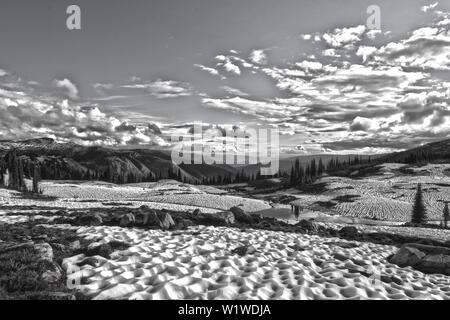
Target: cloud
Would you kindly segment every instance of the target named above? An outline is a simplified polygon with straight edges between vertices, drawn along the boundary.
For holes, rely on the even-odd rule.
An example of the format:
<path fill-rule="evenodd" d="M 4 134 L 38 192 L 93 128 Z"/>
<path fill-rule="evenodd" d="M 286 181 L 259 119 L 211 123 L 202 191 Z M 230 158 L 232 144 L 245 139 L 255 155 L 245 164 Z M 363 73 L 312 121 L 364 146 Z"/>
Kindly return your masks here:
<path fill-rule="evenodd" d="M 267 64 L 268 60 L 267 56 L 264 50 L 263 49 L 253 50 L 249 57 L 251 61 L 257 64 L 263 65 Z"/>
<path fill-rule="evenodd" d="M 55 79 L 53 83 L 55 87 L 60 88 L 64 90 L 64 94 L 71 99 L 75 100 L 79 98 L 78 97 L 79 92 L 77 86 L 71 81 L 66 78 L 61 80 Z"/>
<path fill-rule="evenodd" d="M 110 83 L 96 83 L 92 85 L 94 89 L 95 89 L 98 94 L 102 95 L 106 95 L 108 91 L 111 91 L 114 87 L 114 85 Z"/>
<path fill-rule="evenodd" d="M 84 145 L 123 145 L 136 144 L 167 145 L 166 141 L 161 138 L 154 128 L 143 125 L 129 123 L 127 119 L 121 119 L 115 116 L 107 114 L 101 110 L 99 106 L 91 102 L 74 102 L 53 94 L 51 89 L 35 85 L 31 85 L 13 74 L 7 79 L 0 79 L 0 134 L 3 139 L 27 139 L 31 137 L 49 137 L 61 142 L 73 142 Z M 63 80 L 58 82 L 61 88 L 71 87 L 69 82 Z"/>
<path fill-rule="evenodd" d="M 377 131 L 380 127 L 378 121 L 374 120 L 375 119 L 370 119 L 357 116 L 353 121 L 350 126 L 350 130 L 353 131 Z"/>
<path fill-rule="evenodd" d="M 421 11 L 426 12 L 433 10 L 439 3 L 437 2 L 434 3 L 429 5 L 426 5 L 421 7 Z"/>
<path fill-rule="evenodd" d="M 233 63 L 230 57 L 222 55 L 219 55 L 214 58 L 220 62 L 216 65 L 221 66 L 228 72 L 231 73 L 238 75 L 242 74 L 241 73 L 240 67 Z"/>
<path fill-rule="evenodd" d="M 141 90 L 143 90 L 147 92 L 158 99 L 163 99 L 185 97 L 192 96 L 194 92 L 191 86 L 187 83 L 171 80 L 165 80 L 159 79 L 155 81 L 146 81 L 136 82 L 129 84 L 123 85 L 122 88 Z"/>
<path fill-rule="evenodd" d="M 332 32 L 324 33 L 322 36 L 323 40 L 331 47 L 336 48 L 342 47 L 348 45 L 354 44 L 361 41 L 361 37 L 366 30 L 366 28 L 363 24 L 358 26 L 353 27 L 335 28 Z"/>
<path fill-rule="evenodd" d="M 204 66 L 204 65 L 199 64 L 195 64 L 194 66 L 213 75 L 219 75 L 219 73 L 216 69 Z"/>
<path fill-rule="evenodd" d="M 225 90 L 229 95 L 236 96 L 247 96 L 250 95 L 238 89 L 227 86 L 222 86 L 221 89 Z"/>

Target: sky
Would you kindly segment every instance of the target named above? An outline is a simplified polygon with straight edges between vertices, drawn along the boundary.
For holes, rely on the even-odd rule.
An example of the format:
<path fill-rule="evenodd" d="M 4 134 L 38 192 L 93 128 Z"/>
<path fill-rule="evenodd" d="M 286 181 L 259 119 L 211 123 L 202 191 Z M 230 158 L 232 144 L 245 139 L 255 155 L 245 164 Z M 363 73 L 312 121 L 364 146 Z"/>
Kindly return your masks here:
<path fill-rule="evenodd" d="M 25 139 L 46 136 L 61 141 L 89 145 L 168 147 L 172 134 L 189 135 L 194 122 L 202 122 L 212 136 L 220 136 L 224 128 L 276 128 L 280 130 L 280 152 L 284 154 L 355 153 L 379 153 L 397 151 L 450 137 L 450 3 L 415 0 L 385 1 L 348 0 L 322 1 L 278 0 L 131 0 L 127 1 L 103 0 L 70 1 L 60 0 L 2 0 L 0 12 L 0 139 Z M 74 3 L 81 8 L 81 30 L 68 30 L 66 8 Z M 380 7 L 380 29 L 373 29 L 367 25 L 369 5 Z"/>

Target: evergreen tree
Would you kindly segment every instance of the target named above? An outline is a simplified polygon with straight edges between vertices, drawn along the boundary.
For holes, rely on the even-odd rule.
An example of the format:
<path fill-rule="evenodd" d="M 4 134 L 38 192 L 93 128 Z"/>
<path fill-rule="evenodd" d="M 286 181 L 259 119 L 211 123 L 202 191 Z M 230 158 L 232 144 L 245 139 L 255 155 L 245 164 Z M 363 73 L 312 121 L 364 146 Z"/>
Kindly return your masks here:
<path fill-rule="evenodd" d="M 36 161 L 35 161 L 33 165 L 33 193 L 38 194 L 39 192 L 40 173 L 39 167 Z"/>
<path fill-rule="evenodd" d="M 443 212 L 443 218 L 444 226 L 446 229 L 448 225 L 448 221 L 450 220 L 450 214 L 448 204 L 446 201 Z"/>
<path fill-rule="evenodd" d="M 411 222 L 418 224 L 422 224 L 422 223 L 426 222 L 426 209 L 423 200 L 423 196 L 421 184 L 418 184 L 415 199 L 414 206 L 413 204 L 412 218 Z"/>
<path fill-rule="evenodd" d="M 319 177 L 322 176 L 325 170 L 323 163 L 322 158 L 320 158 L 319 161 L 318 167 L 317 174 Z"/>

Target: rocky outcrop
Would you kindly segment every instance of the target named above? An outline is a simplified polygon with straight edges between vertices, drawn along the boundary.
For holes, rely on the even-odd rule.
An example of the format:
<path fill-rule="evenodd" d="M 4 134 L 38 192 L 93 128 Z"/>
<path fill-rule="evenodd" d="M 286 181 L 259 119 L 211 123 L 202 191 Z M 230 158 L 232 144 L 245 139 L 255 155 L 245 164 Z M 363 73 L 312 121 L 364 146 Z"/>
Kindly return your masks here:
<path fill-rule="evenodd" d="M 353 238 L 357 236 L 358 234 L 358 230 L 356 227 L 352 226 L 345 226 L 339 230 L 339 235 L 343 237 L 349 238 Z"/>
<path fill-rule="evenodd" d="M 237 222 L 251 224 L 253 221 L 251 215 L 244 211 L 242 208 L 238 207 L 234 207 L 230 208 L 230 210 L 234 215 L 235 218 Z"/>
<path fill-rule="evenodd" d="M 409 266 L 422 272 L 432 274 L 436 273 L 441 274 L 450 275 L 450 248 L 445 247 L 424 245 L 422 244 L 410 243 L 402 246 L 393 256 L 389 258 L 389 262 L 397 265 L 401 267 L 405 267 Z"/>

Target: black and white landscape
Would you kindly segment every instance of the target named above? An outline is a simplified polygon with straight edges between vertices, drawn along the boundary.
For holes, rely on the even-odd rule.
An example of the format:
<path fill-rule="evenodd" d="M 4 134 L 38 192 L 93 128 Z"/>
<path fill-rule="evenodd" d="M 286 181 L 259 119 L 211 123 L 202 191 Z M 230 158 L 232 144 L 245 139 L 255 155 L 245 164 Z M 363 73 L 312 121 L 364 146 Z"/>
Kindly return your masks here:
<path fill-rule="evenodd" d="M 0 5 L 0 288 L 0 299 L 202 299 L 258 300 L 367 299 L 450 299 L 450 4 L 421 1 L 343 1 L 329 1 L 207 0 L 129 1 L 96 0 L 71 3 L 64 1 L 7 1 Z M 270 139 L 271 163 L 261 161 L 261 141 L 251 139 L 265 130 L 277 133 L 277 141 Z M 179 145 L 192 147 L 195 153 L 176 162 Z M 244 137 L 242 145 L 228 136 L 229 132 Z M 268 165 L 277 169 L 269 175 L 263 174 Z M 192 160 L 201 155 L 200 164 Z"/>

